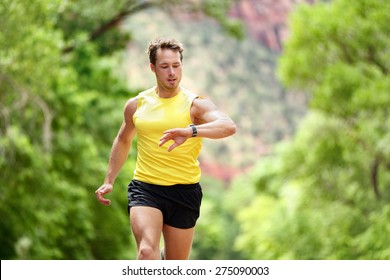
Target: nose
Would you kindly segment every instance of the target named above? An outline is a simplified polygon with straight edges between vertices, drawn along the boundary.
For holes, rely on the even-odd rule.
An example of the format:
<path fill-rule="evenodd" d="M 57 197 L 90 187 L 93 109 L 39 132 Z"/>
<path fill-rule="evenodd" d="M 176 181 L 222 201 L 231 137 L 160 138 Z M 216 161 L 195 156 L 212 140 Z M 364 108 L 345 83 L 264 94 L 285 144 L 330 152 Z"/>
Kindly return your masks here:
<path fill-rule="evenodd" d="M 175 71 L 174 73 L 174 68 L 173 67 L 169 67 L 168 70 L 168 74 L 170 75 L 174 75 Z"/>

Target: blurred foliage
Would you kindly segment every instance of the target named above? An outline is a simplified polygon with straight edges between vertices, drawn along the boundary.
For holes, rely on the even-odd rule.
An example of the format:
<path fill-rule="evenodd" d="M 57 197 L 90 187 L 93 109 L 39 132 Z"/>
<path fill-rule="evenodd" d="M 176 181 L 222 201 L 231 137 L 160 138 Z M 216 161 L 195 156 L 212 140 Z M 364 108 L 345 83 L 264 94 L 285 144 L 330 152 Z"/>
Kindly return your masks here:
<path fill-rule="evenodd" d="M 291 38 L 286 42 L 285 50 L 280 60 L 279 73 L 286 86 L 312 92 L 310 103 L 311 111 L 301 125 L 293 140 L 278 145 L 271 156 L 260 160 L 253 174 L 253 182 L 259 193 L 248 206 L 239 211 L 236 217 L 240 224 L 240 232 L 235 244 L 236 249 L 246 253 L 245 257 L 249 259 L 390 259 L 389 232 L 389 211 L 390 191 L 388 187 L 390 182 L 388 149 L 389 143 L 389 59 L 388 51 L 390 44 L 389 32 L 390 6 L 389 1 L 363 0 L 352 1 L 336 0 L 327 3 L 319 3 L 312 6 L 302 5 L 291 16 Z"/>
<path fill-rule="evenodd" d="M 251 191 L 250 189 L 243 191 L 242 187 L 243 179 L 229 187 L 211 177 L 203 176 L 201 183 L 203 191 L 203 199 L 201 209 L 201 214 L 196 227 L 193 249 L 191 253 L 191 259 L 199 259 L 203 260 L 218 259 L 224 259 L 237 260 L 243 258 L 243 254 L 232 246 L 238 234 L 239 225 L 235 218 L 235 213 L 238 205 L 236 202 L 240 203 L 245 200 L 249 201 L 251 197 Z M 253 188 L 252 193 L 254 194 Z"/>
<path fill-rule="evenodd" d="M 60 16 L 78 3 L 72 1 L 15 1 L 1 0 L 0 13 L 2 30 L 0 34 L 0 110 L 1 114 L 0 141 L 0 197 L 1 203 L 0 212 L 3 217 L 0 224 L 1 259 L 111 259 L 129 257 L 132 244 L 128 223 L 125 192 L 114 192 L 112 208 L 105 208 L 95 202 L 94 191 L 103 179 L 110 147 L 122 118 L 121 109 L 127 98 L 133 94 L 127 89 L 124 78 L 114 71 L 119 64 L 121 45 L 112 48 L 109 56 L 99 54 L 99 47 L 92 43 L 85 44 L 66 55 L 61 52 L 66 43 L 65 29 L 74 23 L 70 20 L 65 20 Z M 128 184 L 121 177 L 117 185 Z M 112 227 L 116 227 L 116 235 L 112 234 Z M 96 8 L 96 13 L 103 13 L 101 9 Z M 130 161 L 127 169 L 133 168 Z"/>
<path fill-rule="evenodd" d="M 186 35 L 189 51 L 184 61 L 192 79 L 206 83 L 207 94 L 218 93 L 215 102 L 237 120 L 241 129 L 254 132 L 251 138 L 244 133 L 240 135 L 240 145 L 225 140 L 215 151 L 224 162 L 237 161 L 236 155 L 228 156 L 231 149 L 250 158 L 254 148 L 283 139 L 287 130 L 292 128 L 299 113 L 292 104 L 298 100 L 287 96 L 292 92 L 280 88 L 272 72 L 276 55 L 255 47 L 246 39 L 240 42 L 226 37 L 226 33 L 242 39 L 241 26 L 223 16 L 232 1 L 178 1 L 124 1 L 0 0 L 0 158 L 0 259 L 135 259 L 135 246 L 129 227 L 126 189 L 136 158 L 134 151 L 117 179 L 115 191 L 110 196 L 113 204 L 107 208 L 96 201 L 94 191 L 101 183 L 105 174 L 112 141 L 121 123 L 123 104 L 143 88 L 135 83 L 128 87 L 122 64 L 125 59 L 139 59 L 123 51 L 130 40 L 149 41 L 158 31 L 149 23 L 151 15 L 156 22 L 165 21 L 166 34 L 178 37 Z M 204 196 L 191 259 L 390 259 L 388 236 L 390 229 L 389 150 L 389 56 L 389 2 L 382 0 L 335 0 L 298 6 L 291 19 L 291 33 L 279 65 L 279 76 L 289 90 L 305 90 L 310 98 L 310 111 L 292 140 L 279 143 L 268 157 L 260 159 L 252 172 L 236 179 L 229 185 L 207 177 L 202 178 Z M 184 24 L 179 17 L 186 13 L 209 15 L 219 23 L 219 28 L 203 18 L 196 26 Z M 143 16 L 133 22 L 126 19 L 141 11 Z M 168 22 L 156 9 L 176 18 Z M 216 66 L 204 72 L 204 61 Z M 270 131 L 268 141 L 256 139 Z M 242 68 L 252 69 L 251 73 L 242 75 Z M 247 98 L 256 101 L 254 106 L 248 106 Z M 189 88 L 200 89 L 189 81 Z M 218 52 L 211 52 L 210 46 L 217 48 Z M 275 114 L 283 115 L 286 119 L 276 118 Z M 134 74 L 135 80 L 144 78 Z M 271 87 L 275 94 L 267 94 Z"/>
<path fill-rule="evenodd" d="M 127 99 L 135 95 L 141 88 L 129 90 L 121 67 L 125 48 L 132 36 L 131 31 L 122 32 L 121 23 L 128 17 L 154 6 L 167 12 L 177 7 L 201 7 L 198 11 L 206 14 L 207 10 L 202 1 L 187 5 L 186 1 L 146 1 L 124 0 L 96 1 L 76 0 L 72 1 L 50 0 L 25 1 L 19 0 L 0 0 L 0 7 L 0 192 L 0 255 L 1 259 L 124 259 L 135 258 L 135 246 L 130 231 L 127 209 L 127 185 L 134 167 L 135 157 L 134 151 L 116 181 L 116 190 L 111 194 L 112 206 L 105 207 L 97 202 L 94 191 L 103 182 L 112 142 L 122 121 L 122 109 Z M 226 9 L 229 1 L 221 1 L 217 6 L 222 9 Z M 217 19 L 228 28 L 228 22 Z"/>

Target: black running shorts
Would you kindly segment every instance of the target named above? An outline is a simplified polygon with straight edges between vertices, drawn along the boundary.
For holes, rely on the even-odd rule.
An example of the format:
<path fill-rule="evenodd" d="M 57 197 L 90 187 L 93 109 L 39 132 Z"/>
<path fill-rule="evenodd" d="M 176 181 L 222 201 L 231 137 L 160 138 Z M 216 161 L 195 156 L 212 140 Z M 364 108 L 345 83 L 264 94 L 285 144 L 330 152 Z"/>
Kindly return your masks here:
<path fill-rule="evenodd" d="M 132 206 L 146 206 L 159 209 L 163 215 L 163 223 L 173 227 L 185 229 L 194 227 L 200 214 L 200 208 L 202 197 L 202 189 L 199 183 L 191 184 L 179 184 L 171 186 L 163 186 L 146 183 L 136 180 L 132 180 L 128 186 L 128 212 Z"/>

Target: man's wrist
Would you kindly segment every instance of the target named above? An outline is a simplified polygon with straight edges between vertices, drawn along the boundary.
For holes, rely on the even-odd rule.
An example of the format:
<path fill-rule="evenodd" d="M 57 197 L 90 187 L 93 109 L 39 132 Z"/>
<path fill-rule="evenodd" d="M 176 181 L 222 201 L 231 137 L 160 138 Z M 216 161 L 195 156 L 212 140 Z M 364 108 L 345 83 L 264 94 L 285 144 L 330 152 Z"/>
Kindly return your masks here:
<path fill-rule="evenodd" d="M 191 129 L 191 137 L 196 137 L 197 135 L 197 129 L 195 125 L 194 124 L 190 124 L 189 126 Z"/>
<path fill-rule="evenodd" d="M 106 184 L 113 185 L 113 182 L 110 180 L 109 179 L 105 179 L 103 183 Z"/>

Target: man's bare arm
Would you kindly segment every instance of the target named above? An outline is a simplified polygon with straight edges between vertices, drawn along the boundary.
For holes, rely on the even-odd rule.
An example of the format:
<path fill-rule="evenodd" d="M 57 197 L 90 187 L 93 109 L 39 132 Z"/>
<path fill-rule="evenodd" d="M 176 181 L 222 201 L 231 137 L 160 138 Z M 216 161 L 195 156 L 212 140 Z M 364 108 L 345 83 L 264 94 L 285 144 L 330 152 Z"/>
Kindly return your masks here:
<path fill-rule="evenodd" d="M 96 190 L 97 199 L 102 203 L 106 205 L 110 205 L 110 200 L 102 196 L 112 191 L 115 180 L 119 172 L 126 161 L 129 153 L 132 141 L 136 131 L 133 121 L 133 116 L 135 111 L 137 107 L 137 99 L 133 98 L 128 101 L 125 106 L 124 111 L 124 119 L 120 129 L 119 130 L 117 135 L 114 140 L 111 151 L 109 161 L 108 168 L 104 182 L 102 186 Z"/>
<path fill-rule="evenodd" d="M 224 138 L 232 135 L 236 133 L 236 125 L 231 118 L 217 108 L 210 100 L 204 99 L 195 99 L 191 108 L 191 115 L 198 137 L 202 137 L 214 139 Z M 192 137 L 193 130 L 190 126 L 186 128 L 175 128 L 165 131 L 160 139 L 160 146 L 173 139 L 174 143 L 169 147 L 168 152 L 185 142 L 188 138 Z"/>

